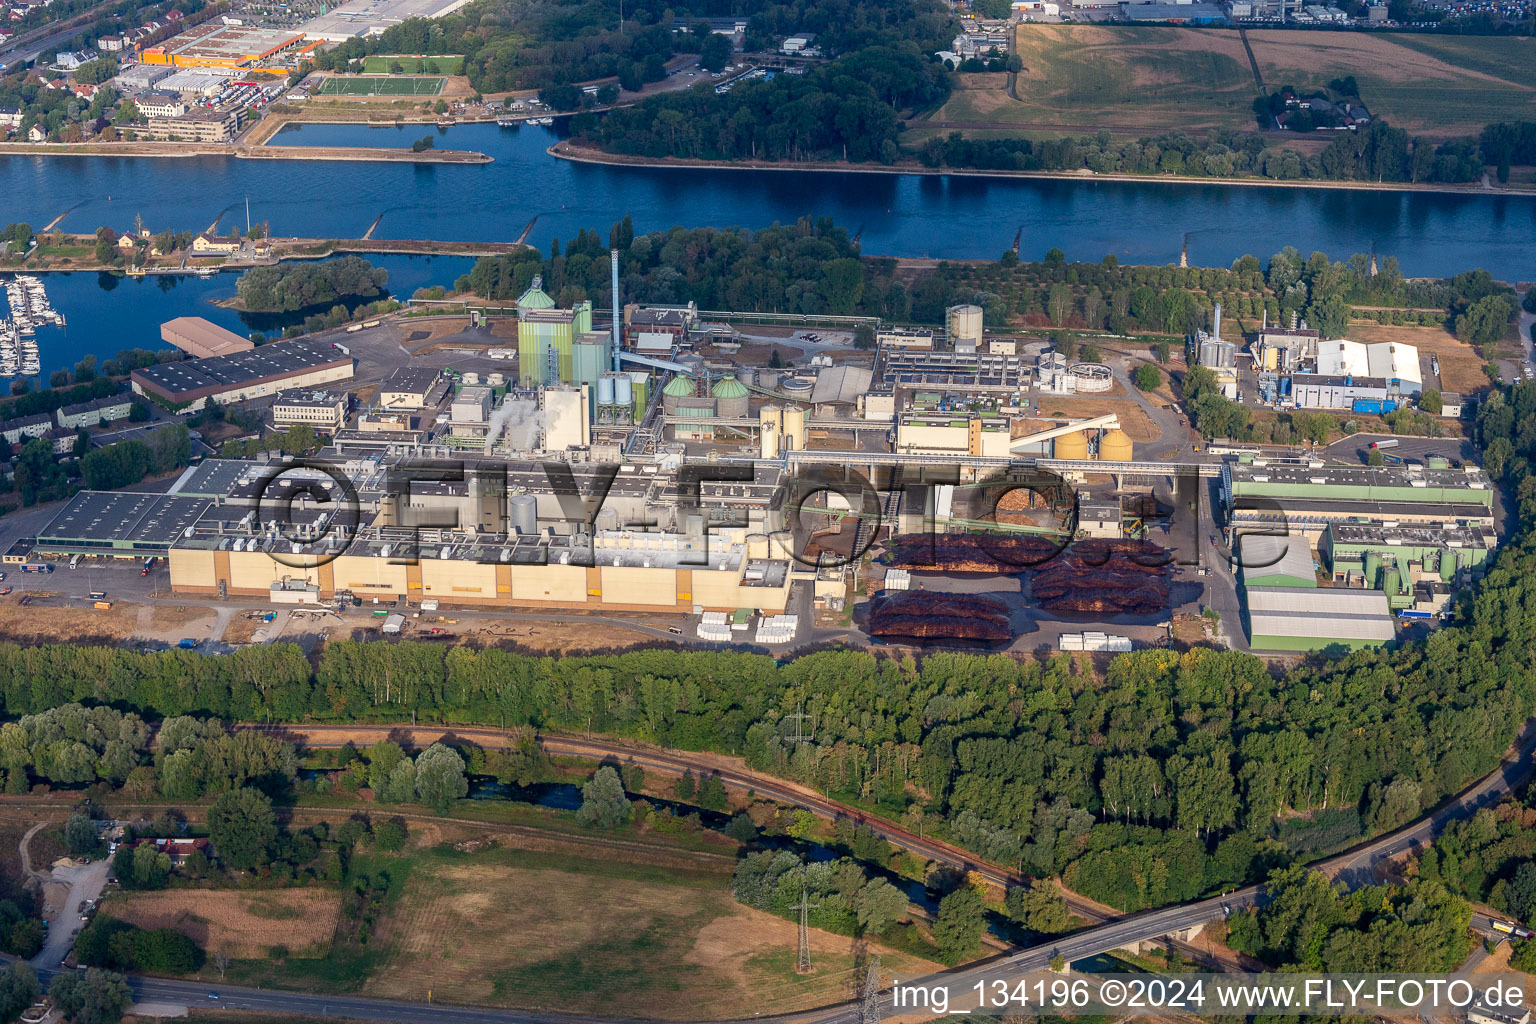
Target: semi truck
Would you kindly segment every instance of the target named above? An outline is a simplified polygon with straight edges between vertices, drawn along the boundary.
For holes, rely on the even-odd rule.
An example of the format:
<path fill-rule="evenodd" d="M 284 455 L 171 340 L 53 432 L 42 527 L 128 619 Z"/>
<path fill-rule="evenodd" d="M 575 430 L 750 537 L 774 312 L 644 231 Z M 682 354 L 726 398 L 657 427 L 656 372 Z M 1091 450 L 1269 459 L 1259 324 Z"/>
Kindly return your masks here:
<path fill-rule="evenodd" d="M 1399 445 L 1399 441 L 1395 439 L 1386 439 L 1372 442 L 1370 445 L 1370 450 L 1385 450 L 1394 448 Z"/>

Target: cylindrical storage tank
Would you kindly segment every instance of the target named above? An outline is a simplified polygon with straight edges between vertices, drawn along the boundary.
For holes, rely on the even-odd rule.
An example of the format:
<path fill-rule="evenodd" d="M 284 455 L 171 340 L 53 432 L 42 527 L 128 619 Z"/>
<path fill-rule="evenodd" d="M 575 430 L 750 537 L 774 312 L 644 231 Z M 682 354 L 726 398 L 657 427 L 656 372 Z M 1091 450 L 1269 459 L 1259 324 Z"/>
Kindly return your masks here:
<path fill-rule="evenodd" d="M 967 304 L 949 307 L 946 318 L 946 327 L 952 344 L 957 339 L 967 339 L 979 342 L 982 338 L 984 311 L 980 306 Z"/>
<path fill-rule="evenodd" d="M 779 458 L 779 427 L 777 421 L 765 419 L 760 420 L 760 454 L 762 458 L 769 459 Z"/>
<path fill-rule="evenodd" d="M 759 386 L 768 389 L 776 389 L 780 383 L 782 375 L 780 371 L 776 369 L 762 369 L 757 371 L 757 378 Z"/>
<path fill-rule="evenodd" d="M 663 389 L 663 410 L 668 415 L 677 415 L 678 399 L 692 397 L 694 393 L 694 387 L 691 381 L 685 376 L 679 375 L 672 378 Z"/>
<path fill-rule="evenodd" d="M 1053 445 L 1053 456 L 1058 459 L 1083 460 L 1088 459 L 1088 448 L 1086 435 L 1081 431 L 1074 431 L 1055 437 Z"/>
<path fill-rule="evenodd" d="M 623 407 L 629 407 L 634 404 L 633 385 L 631 378 L 626 375 L 621 374 L 614 381 L 614 404 Z"/>
<path fill-rule="evenodd" d="M 1133 446 L 1128 436 L 1121 429 L 1113 429 L 1104 434 L 1100 442 L 1099 455 L 1100 460 L 1121 461 L 1130 461 L 1132 457 Z"/>
<path fill-rule="evenodd" d="M 598 512 L 595 521 L 595 529 L 599 531 L 615 531 L 619 529 L 619 517 L 617 509 L 610 507 L 603 507 Z"/>
<path fill-rule="evenodd" d="M 1381 556 L 1374 552 L 1366 552 L 1363 561 L 1363 568 L 1366 588 L 1377 588 L 1380 584 Z"/>
<path fill-rule="evenodd" d="M 498 371 L 488 373 L 486 377 L 487 384 L 494 387 L 504 386 L 506 382 L 504 373 Z"/>
<path fill-rule="evenodd" d="M 597 403 L 601 406 L 613 405 L 615 401 L 615 379 L 613 375 L 603 374 L 597 378 Z"/>
<path fill-rule="evenodd" d="M 1395 565 L 1386 568 L 1384 575 L 1382 590 L 1389 598 L 1399 593 L 1399 572 Z"/>
<path fill-rule="evenodd" d="M 814 388 L 814 381 L 810 379 L 801 377 L 786 377 L 780 381 L 778 390 L 787 395 L 798 396 L 809 396 Z"/>
<path fill-rule="evenodd" d="M 1448 549 L 1443 552 L 1441 573 L 1442 579 L 1451 580 L 1456 576 L 1462 565 L 1462 557 L 1458 549 Z"/>
<path fill-rule="evenodd" d="M 462 375 L 462 383 L 467 386 L 475 386 L 479 384 L 480 378 L 478 372 L 466 371 Z"/>
<path fill-rule="evenodd" d="M 746 386 L 751 387 L 756 383 L 756 370 L 749 368 L 739 369 L 736 375 L 736 379 Z"/>
<path fill-rule="evenodd" d="M 537 512 L 537 500 L 532 494 L 514 494 L 508 499 L 509 513 L 509 529 L 521 536 L 532 536 L 538 533 Z"/>
<path fill-rule="evenodd" d="M 712 389 L 717 405 L 717 416 L 724 418 L 740 418 L 748 415 L 749 408 L 749 393 L 745 385 L 735 378 L 725 377 L 718 381 Z"/>
<path fill-rule="evenodd" d="M 786 450 L 804 450 L 806 446 L 807 435 L 805 410 L 797 406 L 785 406 L 783 413 L 782 447 Z"/>
<path fill-rule="evenodd" d="M 1440 561 L 1440 552 L 1437 550 L 1427 550 L 1423 556 L 1422 561 L 1423 570 L 1426 574 L 1438 572 Z"/>

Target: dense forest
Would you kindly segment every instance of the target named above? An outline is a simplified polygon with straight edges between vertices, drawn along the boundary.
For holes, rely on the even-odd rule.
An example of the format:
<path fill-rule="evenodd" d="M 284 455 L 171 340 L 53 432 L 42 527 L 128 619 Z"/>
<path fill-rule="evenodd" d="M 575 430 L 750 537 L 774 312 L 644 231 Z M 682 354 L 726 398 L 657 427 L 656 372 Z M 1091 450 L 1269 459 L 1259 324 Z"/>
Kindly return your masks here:
<path fill-rule="evenodd" d="M 283 313 L 330 305 L 346 299 L 374 299 L 381 295 L 388 281 L 388 271 L 374 266 L 359 256 L 344 256 L 339 258 L 313 263 L 284 264 L 253 268 L 242 275 L 237 285 L 237 294 L 246 312 Z"/>
<path fill-rule="evenodd" d="M 1106 132 L 1076 138 L 967 140 L 958 132 L 927 140 L 917 153 L 925 166 L 995 170 L 1056 171 L 1087 169 L 1097 173 L 1160 174 L 1200 177 L 1261 177 L 1279 180 L 1299 179 L 1461 183 L 1479 180 L 1484 171 L 1484 159 L 1476 138 L 1438 143 L 1414 137 L 1379 120 L 1363 131 L 1342 133 L 1317 154 L 1308 156 L 1282 146 L 1268 148 L 1265 137 L 1253 132 L 1216 131 L 1199 140 L 1179 131 L 1120 142 Z"/>
<path fill-rule="evenodd" d="M 1515 308 L 1515 292 L 1479 269 L 1448 279 L 1405 279 L 1394 257 L 1383 258 L 1373 276 L 1370 255 L 1362 252 L 1343 262 L 1287 247 L 1263 262 L 1248 254 L 1227 267 L 1123 266 L 1111 255 L 1096 263 L 1069 263 L 1059 250 L 1050 250 L 1042 261 L 1021 261 L 1012 251 L 993 262 L 944 262 L 915 277 L 897 275 L 895 260 L 863 259 L 847 231 L 825 218 L 763 228 L 679 228 L 637 236 L 629 219 L 612 226 L 606 240 L 585 228 L 563 247 L 557 239 L 547 257 L 532 249 L 480 259 L 455 288 L 497 301 L 518 297 L 536 275 L 562 307 L 584 299 L 606 306 L 609 299 L 608 249 L 621 251 L 621 292 L 661 303 L 695 302 L 702 308 L 817 314 L 865 314 L 897 322 L 942 323 L 946 306 L 967 302 L 983 307 L 987 326 L 1183 335 L 1210 322 L 1214 304 L 1221 301 L 1228 316 L 1255 321 L 1267 314 L 1271 323 L 1302 317 L 1329 337 L 1343 337 L 1356 306 L 1371 307 L 1365 315 L 1385 323 L 1450 324 L 1468 343 L 1482 347 L 1500 339 Z"/>

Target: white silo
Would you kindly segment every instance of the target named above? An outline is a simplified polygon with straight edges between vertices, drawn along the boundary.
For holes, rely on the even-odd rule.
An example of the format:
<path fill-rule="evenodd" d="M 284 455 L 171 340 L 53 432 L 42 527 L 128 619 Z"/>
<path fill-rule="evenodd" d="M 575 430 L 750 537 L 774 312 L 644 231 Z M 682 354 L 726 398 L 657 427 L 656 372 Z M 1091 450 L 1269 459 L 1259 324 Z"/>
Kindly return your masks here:
<path fill-rule="evenodd" d="M 597 403 L 600 407 L 614 405 L 615 396 L 615 377 L 610 373 L 604 373 L 597 378 Z"/>
<path fill-rule="evenodd" d="M 538 533 L 537 516 L 537 500 L 532 494 L 514 494 L 509 499 L 509 530 L 520 536 L 532 536 Z"/>

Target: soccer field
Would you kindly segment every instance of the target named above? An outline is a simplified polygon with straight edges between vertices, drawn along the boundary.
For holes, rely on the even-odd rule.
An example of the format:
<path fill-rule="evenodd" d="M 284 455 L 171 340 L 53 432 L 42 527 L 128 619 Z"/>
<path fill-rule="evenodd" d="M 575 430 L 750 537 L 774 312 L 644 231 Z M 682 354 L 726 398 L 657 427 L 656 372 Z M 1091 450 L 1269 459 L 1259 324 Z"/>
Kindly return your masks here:
<path fill-rule="evenodd" d="M 320 95 L 387 96 L 433 96 L 441 94 L 447 79 L 440 77 L 327 77 L 320 90 Z"/>

